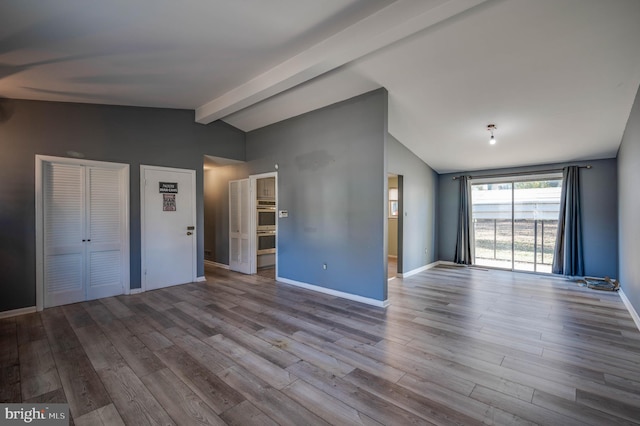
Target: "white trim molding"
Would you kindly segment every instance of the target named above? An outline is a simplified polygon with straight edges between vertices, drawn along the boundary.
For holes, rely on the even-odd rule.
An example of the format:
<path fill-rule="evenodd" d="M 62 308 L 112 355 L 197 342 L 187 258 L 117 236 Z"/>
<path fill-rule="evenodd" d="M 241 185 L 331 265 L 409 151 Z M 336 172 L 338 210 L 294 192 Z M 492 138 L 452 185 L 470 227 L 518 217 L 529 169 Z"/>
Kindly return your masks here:
<path fill-rule="evenodd" d="M 145 291 L 141 288 L 134 288 L 129 290 L 129 294 L 131 295 L 143 293 Z"/>
<path fill-rule="evenodd" d="M 197 277 L 195 282 L 206 282 L 206 277 L 204 276 L 199 276 Z"/>
<path fill-rule="evenodd" d="M 618 291 L 621 299 L 628 310 L 635 324 L 639 331 L 640 331 L 640 317 L 638 313 L 633 306 L 630 301 L 627 297 L 622 288 Z"/>
<path fill-rule="evenodd" d="M 385 308 L 391 304 L 388 299 L 383 301 L 357 295 L 310 284 L 281 277 L 276 277 L 276 281 L 298 287 L 346 299 L 370 305 Z"/>
<path fill-rule="evenodd" d="M 434 262 L 437 263 L 437 266 L 442 265 L 458 267 L 463 268 L 467 266 L 467 265 L 458 264 L 454 262 L 450 261 L 445 261 L 439 260 L 441 261 Z"/>
<path fill-rule="evenodd" d="M 27 307 L 6 311 L 4 311 L 0 312 L 0 319 L 4 319 L 22 315 L 33 313 L 37 312 L 36 306 L 30 306 L 32 307 Z"/>
<path fill-rule="evenodd" d="M 270 172 L 251 175 L 249 176 L 250 188 L 250 195 L 249 212 L 256 212 L 257 206 L 257 180 L 268 178 L 275 178 L 275 197 L 276 205 L 275 226 L 276 248 L 278 248 L 278 225 L 279 215 L 277 214 L 278 210 L 278 171 Z M 255 259 L 252 263 L 250 268 L 251 274 L 257 274 L 258 269 L 257 254 L 258 247 L 257 234 L 257 216 L 255 213 L 249 215 L 250 255 L 251 259 Z M 278 259 L 278 251 L 276 249 L 275 256 L 276 275 L 277 277 Z"/>
<path fill-rule="evenodd" d="M 398 273 L 397 276 L 402 278 L 406 278 L 415 275 L 419 273 L 433 268 L 441 264 L 446 264 L 450 262 L 437 261 L 423 266 L 404 273 Z"/>
<path fill-rule="evenodd" d="M 229 270 L 229 265 L 220 263 L 218 262 L 207 260 L 205 258 L 204 263 L 205 266 L 217 267 L 223 269 Z"/>

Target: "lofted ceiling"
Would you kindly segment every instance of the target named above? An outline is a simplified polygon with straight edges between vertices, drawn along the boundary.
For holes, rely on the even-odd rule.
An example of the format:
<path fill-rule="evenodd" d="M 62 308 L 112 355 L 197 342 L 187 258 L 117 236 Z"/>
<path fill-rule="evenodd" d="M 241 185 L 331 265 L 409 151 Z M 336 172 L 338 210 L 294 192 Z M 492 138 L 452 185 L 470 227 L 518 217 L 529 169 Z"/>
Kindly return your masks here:
<path fill-rule="evenodd" d="M 246 132 L 383 86 L 389 91 L 389 132 L 439 173 L 615 157 L 640 80 L 640 0 L 237 0 L 183 1 L 153 0 L 98 2 L 79 0 L 9 0 L 0 5 L 0 96 L 12 98 L 192 109 L 198 122 L 205 124 L 220 118 Z M 495 122 L 497 144 L 490 147 L 485 127 Z"/>

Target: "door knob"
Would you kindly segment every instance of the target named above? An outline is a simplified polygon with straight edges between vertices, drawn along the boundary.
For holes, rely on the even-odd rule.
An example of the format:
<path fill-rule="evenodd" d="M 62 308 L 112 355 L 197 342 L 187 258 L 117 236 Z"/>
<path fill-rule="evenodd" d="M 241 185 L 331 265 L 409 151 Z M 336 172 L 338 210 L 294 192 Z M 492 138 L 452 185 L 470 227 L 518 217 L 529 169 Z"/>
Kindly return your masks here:
<path fill-rule="evenodd" d="M 188 231 L 190 232 L 187 232 L 188 237 L 189 236 L 192 235 L 192 232 Z"/>

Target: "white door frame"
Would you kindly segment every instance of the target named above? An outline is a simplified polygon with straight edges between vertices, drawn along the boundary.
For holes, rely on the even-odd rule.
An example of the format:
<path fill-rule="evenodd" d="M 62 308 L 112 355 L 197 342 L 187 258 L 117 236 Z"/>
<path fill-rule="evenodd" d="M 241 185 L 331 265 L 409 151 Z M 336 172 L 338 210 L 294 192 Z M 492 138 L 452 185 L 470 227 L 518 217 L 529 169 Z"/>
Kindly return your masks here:
<path fill-rule="evenodd" d="M 147 170 L 151 170 L 171 172 L 187 173 L 191 175 L 192 193 L 191 192 L 192 204 L 192 223 L 196 224 L 196 171 L 191 169 L 184 169 L 159 166 L 145 165 L 140 165 L 140 183 L 141 217 L 141 268 L 140 272 L 141 276 L 141 287 L 140 292 L 146 291 L 147 286 L 145 273 L 146 263 L 146 255 L 145 250 L 146 246 L 145 231 L 145 181 L 144 177 Z M 192 238 L 192 251 L 193 255 L 192 270 L 192 282 L 197 281 L 197 233 L 201 231 L 196 228 L 196 238 Z"/>
<path fill-rule="evenodd" d="M 250 182 L 250 218 L 249 222 L 250 244 L 250 255 L 252 259 L 251 274 L 257 274 L 257 213 L 257 180 L 267 178 L 274 177 L 275 179 L 276 220 L 276 251 L 275 255 L 276 263 L 276 272 L 275 276 L 278 277 L 278 215 L 278 172 L 269 172 L 249 176 Z"/>
<path fill-rule="evenodd" d="M 129 181 L 130 173 L 129 164 L 108 162 L 41 155 L 35 154 L 35 196 L 36 218 L 35 228 L 36 240 L 36 311 L 42 311 L 44 307 L 44 214 L 43 173 L 44 163 L 50 162 L 54 163 L 120 169 L 123 174 L 123 180 L 122 187 L 118 189 L 124 192 L 123 204 L 125 220 L 123 224 L 122 252 L 123 260 L 123 278 L 124 294 L 129 294 L 130 290 L 130 246 Z"/>

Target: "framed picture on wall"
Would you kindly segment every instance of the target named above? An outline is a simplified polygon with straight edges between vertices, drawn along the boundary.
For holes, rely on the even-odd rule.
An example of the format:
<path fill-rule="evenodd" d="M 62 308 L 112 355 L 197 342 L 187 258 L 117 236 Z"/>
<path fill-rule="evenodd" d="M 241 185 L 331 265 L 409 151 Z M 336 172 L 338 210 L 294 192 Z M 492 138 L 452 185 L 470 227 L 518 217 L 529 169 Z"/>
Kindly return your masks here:
<path fill-rule="evenodd" d="M 396 188 L 389 188 L 388 194 L 389 194 L 388 200 L 389 198 L 389 218 L 397 218 L 398 214 L 398 189 Z"/>
<path fill-rule="evenodd" d="M 398 216 L 398 201 L 396 200 L 393 200 L 389 201 L 389 216 L 390 218 L 394 218 Z"/>

